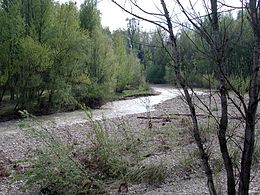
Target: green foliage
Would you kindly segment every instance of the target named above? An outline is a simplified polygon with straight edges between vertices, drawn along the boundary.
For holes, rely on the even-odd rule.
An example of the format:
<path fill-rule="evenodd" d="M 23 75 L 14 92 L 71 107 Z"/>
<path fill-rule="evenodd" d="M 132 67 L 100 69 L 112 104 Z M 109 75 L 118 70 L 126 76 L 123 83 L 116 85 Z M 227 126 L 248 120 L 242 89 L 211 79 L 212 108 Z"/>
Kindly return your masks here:
<path fill-rule="evenodd" d="M 15 88 L 15 81 L 14 76 L 17 72 L 18 62 L 17 58 L 19 38 L 21 38 L 23 31 L 23 20 L 20 14 L 20 10 L 21 2 L 17 0 L 12 2 L 8 1 L 3 2 L 1 5 L 4 9 L 0 9 L 0 62 L 0 89 L 2 86 L 5 90 L 8 88 Z M 0 103 L 1 101 L 3 99 L 0 99 Z"/>
<path fill-rule="evenodd" d="M 85 0 L 83 4 L 81 5 L 80 12 L 80 24 L 81 28 L 82 28 L 86 30 L 93 35 L 95 34 L 95 28 L 96 28 L 101 26 L 100 21 L 100 14 L 96 7 L 96 0 Z"/>
<path fill-rule="evenodd" d="M 162 43 L 162 41 L 166 35 L 165 35 L 161 32 L 155 32 L 151 35 L 150 39 L 147 38 L 146 42 L 149 42 L 145 44 L 150 45 L 154 47 L 148 48 L 144 51 L 144 52 L 146 72 L 146 80 L 151 83 L 159 83 L 157 84 L 165 83 L 166 81 L 170 81 L 170 78 L 167 80 L 168 79 L 166 75 L 170 72 L 167 72 L 167 67 L 171 64 L 171 60 L 169 55 L 166 50 L 170 48 L 165 48 L 161 46 L 165 43 Z"/>
<path fill-rule="evenodd" d="M 40 185 L 41 193 L 46 194 L 77 194 L 81 193 L 88 194 L 99 193 L 103 192 L 101 184 L 97 181 L 92 181 L 90 176 L 91 174 L 84 170 L 83 167 L 77 159 L 71 159 L 72 152 L 67 150 L 67 147 L 54 145 L 56 146 L 50 146 L 47 150 L 42 150 L 40 154 L 34 163 L 32 168 L 23 176 L 27 179 L 27 185 L 23 187 L 28 188 L 38 186 Z"/>
<path fill-rule="evenodd" d="M 132 130 L 124 120 L 122 120 L 117 124 L 110 124 L 111 122 L 104 120 L 101 122 L 91 120 L 91 124 L 92 130 L 91 135 L 95 135 L 92 141 L 92 147 L 86 150 L 87 153 L 90 159 L 94 159 L 94 163 L 97 167 L 99 171 L 98 174 L 98 178 L 124 181 L 133 182 L 142 182 L 146 183 L 155 184 L 161 183 L 165 179 L 166 175 L 166 167 L 162 163 L 158 164 L 154 164 L 152 163 L 147 165 L 143 163 L 144 158 L 144 152 L 141 148 L 149 147 L 144 144 L 146 137 L 140 137 L 140 134 L 138 135 Z"/>
<path fill-rule="evenodd" d="M 232 75 L 229 79 L 229 81 L 231 85 L 234 89 L 242 94 L 246 94 L 244 93 L 248 92 L 249 88 L 250 81 L 249 77 L 244 78 L 242 75 Z"/>
<path fill-rule="evenodd" d="M 101 171 L 103 177 L 108 178 L 120 179 L 122 180 L 127 178 L 131 170 L 131 167 L 134 167 L 138 162 L 142 160 L 141 154 L 138 150 L 138 147 L 141 143 L 135 138 L 133 134 L 127 126 L 123 123 L 121 128 L 119 128 L 113 132 L 113 130 L 109 129 L 106 125 L 104 120 L 104 125 L 98 122 L 93 121 L 91 122 L 95 137 L 92 141 L 93 147 L 88 150 L 88 154 L 91 154 L 93 159 L 98 159 L 97 165 Z"/>
<path fill-rule="evenodd" d="M 142 182 L 150 184 L 160 184 L 165 180 L 166 176 L 166 168 L 162 163 L 158 165 L 151 164 L 149 165 L 144 165 L 140 167 L 134 167 L 129 176 L 133 182 Z"/>
<path fill-rule="evenodd" d="M 164 78 L 167 82 L 171 84 L 175 84 L 175 73 L 172 66 L 166 66 L 165 69 L 165 74 Z"/>
<path fill-rule="evenodd" d="M 24 172 L 19 172 L 15 177 L 16 180 L 21 180 L 26 181 L 25 190 L 32 189 L 39 189 L 41 193 L 54 194 L 104 194 L 107 181 L 145 182 L 151 184 L 158 184 L 165 180 L 166 174 L 166 167 L 162 163 L 156 164 L 144 164 L 143 161 L 145 158 L 142 148 L 147 147 L 144 143 L 146 136 L 140 137 L 141 133 L 137 136 L 124 120 L 120 121 L 118 125 L 105 120 L 99 121 L 93 121 L 91 117 L 91 113 L 86 112 L 90 120 L 91 128 L 89 133 L 91 140 L 91 144 L 82 146 L 76 145 L 77 141 L 66 144 L 45 127 L 26 111 L 22 111 L 22 115 L 27 118 L 20 122 L 20 126 L 26 133 L 29 137 L 39 144 L 36 155 L 28 160 L 29 168 Z"/>
<path fill-rule="evenodd" d="M 116 69 L 117 69 L 116 82 L 116 90 L 117 92 L 121 92 L 125 89 L 126 85 L 130 82 L 131 76 L 131 70 L 127 63 L 127 53 L 125 45 L 125 41 L 124 37 L 122 33 L 118 32 L 119 33 L 114 34 L 115 44 L 114 48 L 115 52 L 117 55 L 117 61 L 118 63 Z"/>
<path fill-rule="evenodd" d="M 178 47 L 180 52 L 181 70 L 184 77 L 187 80 L 188 84 L 194 87 L 202 87 L 207 88 L 211 87 L 216 88 L 219 84 L 215 81 L 218 80 L 216 73 L 217 70 L 214 64 L 214 56 L 210 56 L 209 49 L 210 51 L 210 46 L 200 35 L 196 30 L 181 29 L 183 30 L 178 34 L 177 39 Z M 253 35 L 250 24 L 246 18 L 247 16 L 240 13 L 236 19 L 230 13 L 221 15 L 219 19 L 221 39 L 227 39 L 231 44 L 236 46 L 229 52 L 229 45 L 227 45 L 227 53 L 223 56 L 225 59 L 225 70 L 227 77 L 239 81 L 240 83 L 247 78 L 250 73 L 249 67 L 252 62 L 253 42 Z M 153 32 L 152 34 L 144 33 L 140 34 L 144 49 L 144 65 L 146 73 L 146 81 L 154 83 L 162 83 L 166 82 L 171 83 L 176 83 L 173 69 L 174 67 L 174 63 L 170 56 L 172 50 L 168 48 L 167 37 L 161 32 Z M 206 18 L 201 25 L 209 32 L 211 32 L 209 22 Z M 241 31 L 241 26 L 242 24 L 243 31 Z M 228 32 L 224 30 L 222 29 L 228 29 Z M 208 78 L 210 76 L 211 84 Z M 243 21 L 240 17 L 244 17 Z M 227 40 L 221 40 L 224 42 Z M 235 86 L 236 89 L 239 86 Z"/>
<path fill-rule="evenodd" d="M 18 97 L 19 97 L 18 101 L 22 106 L 26 103 L 33 101 L 38 96 L 33 92 L 41 88 L 44 84 L 43 80 L 41 75 L 45 72 L 50 68 L 50 54 L 49 50 L 38 42 L 33 40 L 31 37 L 27 37 L 20 39 L 19 46 L 19 50 L 20 52 L 18 58 L 20 63 L 16 73 L 20 73 L 16 84 L 16 88 L 19 89 Z"/>
<path fill-rule="evenodd" d="M 103 193 L 103 189 L 102 184 L 97 178 L 93 181 L 92 174 L 89 170 L 85 169 L 80 160 L 74 156 L 75 153 L 72 145 L 65 145 L 60 139 L 55 136 L 41 125 L 36 119 L 31 119 L 27 111 L 22 112 L 23 116 L 27 117 L 27 120 L 21 122 L 20 125 L 24 130 L 27 134 L 27 135 L 41 143 L 41 148 L 39 148 L 37 155 L 33 159 L 29 160 L 30 168 L 25 172 L 20 173 L 16 176 L 16 180 L 26 180 L 26 185 L 22 188 L 27 189 L 38 187 L 40 188 L 40 192 L 44 194 L 80 194 L 78 193 L 90 194 Z"/>
<path fill-rule="evenodd" d="M 133 51 L 130 50 L 129 52 L 127 51 L 125 37 L 123 33 L 119 31 L 114 33 L 114 50 L 116 55 L 117 63 L 116 68 L 115 66 L 116 72 L 116 89 L 115 87 L 116 92 L 121 92 L 125 89 L 128 84 L 134 83 L 138 85 L 143 83 L 143 68 L 139 61 L 134 55 Z"/>
<path fill-rule="evenodd" d="M 101 27 L 100 20 L 100 13 L 96 6 L 96 1 L 89 0 L 84 2 L 79 11 L 73 2 L 63 4 L 55 3 L 50 0 L 37 0 L 33 1 L 29 0 L 6 0 L 1 4 L 0 15 L 0 103 L 9 96 L 14 106 L 12 109 L 17 110 L 26 108 L 33 112 L 41 113 L 50 112 L 57 110 L 63 110 L 67 108 L 77 108 L 79 103 L 94 107 L 103 104 L 118 88 L 123 89 L 128 85 L 136 85 L 143 84 L 144 80 L 143 75 L 143 68 L 139 61 L 135 52 L 127 51 L 126 35 L 122 32 L 119 39 L 112 39 L 118 35 L 112 35 Z"/>
<path fill-rule="evenodd" d="M 118 63 L 114 53 L 112 39 L 109 37 L 107 35 L 102 29 L 98 28 L 94 31 L 95 35 L 91 41 L 89 56 L 87 63 L 88 65 L 88 72 L 91 80 L 94 85 L 98 85 L 103 86 L 105 90 L 103 95 L 105 94 L 109 94 L 113 92 L 115 87 L 115 78 L 116 70 L 115 68 L 117 64 Z"/>

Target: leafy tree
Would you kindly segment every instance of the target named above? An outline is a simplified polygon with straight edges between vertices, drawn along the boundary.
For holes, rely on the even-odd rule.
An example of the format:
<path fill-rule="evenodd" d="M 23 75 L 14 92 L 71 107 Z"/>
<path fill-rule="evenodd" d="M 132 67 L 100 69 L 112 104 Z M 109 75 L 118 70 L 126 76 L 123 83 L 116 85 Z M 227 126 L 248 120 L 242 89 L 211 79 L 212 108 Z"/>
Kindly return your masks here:
<path fill-rule="evenodd" d="M 113 93 L 115 88 L 116 66 L 117 62 L 116 61 L 116 57 L 114 53 L 112 39 L 100 28 L 96 28 L 93 33 L 96 35 L 92 37 L 88 53 L 89 57 L 87 62 L 87 66 L 88 74 L 91 80 L 91 84 L 86 91 L 88 94 L 86 93 L 87 101 L 96 101 L 93 103 L 98 106 L 107 98 Z"/>
<path fill-rule="evenodd" d="M 166 82 L 165 77 L 166 79 L 166 67 L 171 64 L 171 59 L 170 59 L 168 54 L 163 46 L 165 43 L 164 39 L 160 36 L 164 36 L 162 31 L 156 31 L 158 32 L 153 32 L 151 39 L 146 45 L 148 45 L 149 51 L 145 51 L 145 58 L 147 58 L 150 54 L 150 61 L 145 61 L 148 62 L 145 66 L 146 68 L 146 78 L 148 82 L 155 83 L 164 83 Z"/>
<path fill-rule="evenodd" d="M 81 5 L 80 10 L 80 24 L 81 28 L 85 29 L 86 30 L 92 35 L 96 27 L 100 28 L 101 26 L 100 12 L 98 11 L 96 6 L 97 4 L 96 0 L 85 0 L 83 4 Z"/>
<path fill-rule="evenodd" d="M 17 104 L 15 108 L 20 109 L 24 108 L 25 104 L 29 104 L 33 102 L 41 96 L 45 86 L 43 82 L 43 73 L 47 71 L 50 67 L 50 53 L 48 48 L 40 44 L 40 42 L 34 40 L 30 37 L 26 37 L 19 40 L 19 54 L 18 58 L 19 62 L 17 81 L 16 87 L 17 91 Z"/>
<path fill-rule="evenodd" d="M 49 29 L 49 38 L 47 42 L 51 50 L 52 54 L 51 53 L 52 64 L 49 72 L 45 79 L 46 79 L 46 89 L 49 95 L 49 103 L 54 104 L 60 104 L 66 102 L 73 102 L 74 100 L 71 91 L 75 83 L 78 83 L 78 78 L 82 78 L 82 83 L 88 83 L 89 80 L 87 74 L 87 70 L 85 66 L 85 62 L 87 61 L 87 55 L 85 54 L 85 50 L 87 47 L 88 41 L 88 37 L 80 29 L 78 18 L 78 14 L 77 9 L 73 3 L 68 3 L 70 4 L 56 5 L 55 10 L 54 17 L 55 19 L 52 25 Z"/>
<path fill-rule="evenodd" d="M 118 32 L 114 33 L 114 51 L 116 55 L 117 59 L 116 74 L 117 72 L 116 81 L 116 90 L 117 92 L 121 92 L 126 88 L 127 84 L 129 84 L 131 80 L 132 69 L 128 66 L 127 61 L 127 55 L 125 39 L 122 33 L 121 32 Z"/>
<path fill-rule="evenodd" d="M 19 40 L 22 36 L 23 32 L 23 21 L 20 15 L 20 8 L 21 2 L 18 0 L 6 0 L 1 3 L 0 16 L 0 74 L 0 91 L 1 89 L 0 98 L 0 104 L 2 100 L 4 95 L 8 90 L 11 94 L 11 99 L 14 100 L 14 90 L 16 83 L 18 71 L 17 68 L 17 56 L 19 52 L 18 49 L 18 44 Z"/>

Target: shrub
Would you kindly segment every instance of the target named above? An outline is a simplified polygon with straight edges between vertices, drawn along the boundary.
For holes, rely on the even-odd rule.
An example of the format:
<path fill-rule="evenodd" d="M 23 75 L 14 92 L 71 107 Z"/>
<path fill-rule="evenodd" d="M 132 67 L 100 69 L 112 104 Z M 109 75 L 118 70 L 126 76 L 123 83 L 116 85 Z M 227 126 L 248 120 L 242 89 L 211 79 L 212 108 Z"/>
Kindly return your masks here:
<path fill-rule="evenodd" d="M 142 182 L 152 184 L 160 184 L 165 180 L 167 173 L 166 175 L 167 168 L 161 163 L 157 165 L 156 164 L 152 164 L 140 166 L 133 167 L 133 168 L 130 173 L 129 177 L 131 181 L 138 182 Z"/>
<path fill-rule="evenodd" d="M 39 188 L 41 193 L 46 194 L 94 194 L 103 192 L 103 185 L 101 181 L 93 177 L 93 173 L 89 169 L 85 169 L 80 160 L 76 156 L 75 152 L 73 148 L 65 144 L 59 139 L 51 133 L 38 122 L 35 119 L 27 118 L 27 120 L 22 121 L 20 125 L 29 136 L 39 142 L 41 146 L 38 150 L 37 154 L 29 160 L 30 167 L 27 171 L 19 173 L 16 177 L 16 180 L 22 180 L 26 181 L 24 189 L 36 188 L 35 187 Z M 28 117 L 29 114 L 25 112 L 21 113 Z"/>

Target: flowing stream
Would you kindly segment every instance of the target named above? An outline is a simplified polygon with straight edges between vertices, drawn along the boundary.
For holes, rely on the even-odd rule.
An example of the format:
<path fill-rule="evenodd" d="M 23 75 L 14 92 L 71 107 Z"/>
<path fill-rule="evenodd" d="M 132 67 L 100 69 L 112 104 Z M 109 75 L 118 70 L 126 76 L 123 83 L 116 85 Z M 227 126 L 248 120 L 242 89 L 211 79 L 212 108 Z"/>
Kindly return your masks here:
<path fill-rule="evenodd" d="M 97 120 L 103 117 L 108 118 L 113 118 L 127 115 L 132 114 L 143 113 L 148 111 L 152 111 L 155 109 L 154 106 L 165 101 L 176 97 L 180 95 L 180 91 L 169 86 L 154 86 L 153 89 L 161 94 L 158 95 L 144 97 L 142 97 L 126 100 L 122 100 L 110 102 L 104 105 L 99 109 L 92 110 L 92 115 L 93 119 Z M 79 110 L 77 111 L 60 113 L 50 114 L 52 115 L 42 116 L 38 117 L 38 119 L 47 125 L 50 124 L 53 126 L 58 126 L 69 125 L 86 122 L 88 117 L 87 117 L 85 112 Z M 0 123 L 0 137 L 3 133 L 7 134 L 12 133 L 16 133 L 18 129 L 17 124 L 17 119 L 12 121 L 4 122 Z"/>

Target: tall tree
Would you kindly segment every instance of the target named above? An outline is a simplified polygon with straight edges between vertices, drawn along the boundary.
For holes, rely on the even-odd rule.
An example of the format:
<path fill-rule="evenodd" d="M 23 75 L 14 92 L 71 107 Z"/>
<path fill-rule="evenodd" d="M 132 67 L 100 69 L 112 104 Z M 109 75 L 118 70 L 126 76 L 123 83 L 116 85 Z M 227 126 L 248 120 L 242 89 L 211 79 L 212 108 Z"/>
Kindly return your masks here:
<path fill-rule="evenodd" d="M 87 55 L 84 50 L 87 50 L 88 41 L 88 37 L 80 29 L 78 17 L 79 17 L 77 9 L 74 3 L 70 3 L 61 5 L 56 5 L 54 15 L 55 20 L 50 28 L 49 27 L 48 33 L 49 37 L 48 38 L 47 43 L 52 51 L 51 57 L 52 61 L 52 65 L 46 78 L 46 89 L 49 95 L 49 102 L 55 104 L 65 102 L 69 102 L 74 101 L 71 95 L 71 90 L 74 84 L 78 82 L 78 77 L 82 77 L 82 82 L 87 82 L 88 78 L 86 70 L 85 63 L 87 60 Z"/>
<path fill-rule="evenodd" d="M 1 3 L 0 14 L 0 51 L 1 49 L 0 56 L 0 87 L 1 91 L 0 96 L 0 104 L 6 91 L 9 90 L 11 95 L 11 99 L 14 100 L 15 86 L 16 86 L 18 70 L 18 64 L 17 60 L 19 39 L 23 36 L 23 28 L 24 24 L 20 14 L 20 8 L 21 2 L 18 0 L 6 0 Z"/>
<path fill-rule="evenodd" d="M 100 17 L 100 13 L 97 8 L 97 4 L 96 0 L 85 0 L 83 4 L 80 7 L 80 24 L 81 28 L 85 29 L 86 30 L 92 35 L 95 29 L 96 28 L 100 28 L 101 24 Z"/>

